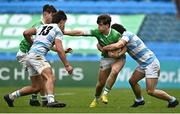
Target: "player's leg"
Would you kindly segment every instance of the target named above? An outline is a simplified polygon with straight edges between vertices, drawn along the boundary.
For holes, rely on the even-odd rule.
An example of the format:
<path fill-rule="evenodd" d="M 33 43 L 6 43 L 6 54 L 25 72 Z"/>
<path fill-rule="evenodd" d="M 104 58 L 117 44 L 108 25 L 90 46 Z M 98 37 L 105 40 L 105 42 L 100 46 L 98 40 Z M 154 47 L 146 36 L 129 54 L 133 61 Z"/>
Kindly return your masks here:
<path fill-rule="evenodd" d="M 45 87 L 47 94 L 47 101 L 48 99 L 47 107 L 65 107 L 66 105 L 66 104 L 55 101 L 54 94 L 54 90 L 55 76 L 54 76 L 51 68 L 49 67 L 45 67 L 47 68 L 42 69 L 42 72 L 40 71 L 44 81 L 45 81 Z M 49 66 L 51 65 L 46 65 Z"/>
<path fill-rule="evenodd" d="M 47 61 L 43 56 L 37 55 L 33 53 L 30 53 L 27 58 L 28 62 L 27 63 L 31 65 L 38 73 L 39 74 L 43 77 L 43 81 L 45 84 L 45 90 L 47 93 L 47 99 L 48 101 L 47 106 L 50 107 L 64 107 L 65 105 L 66 104 L 62 103 L 55 102 L 54 97 L 54 85 L 55 77 L 52 72 L 52 70 L 50 65 Z"/>
<path fill-rule="evenodd" d="M 100 97 L 102 91 L 104 87 L 109 74 L 111 70 L 110 68 L 104 69 L 100 68 L 99 73 L 98 80 L 96 85 L 96 89 L 95 96 L 94 100 L 91 102 L 90 107 L 96 107 Z"/>
<path fill-rule="evenodd" d="M 41 102 L 43 107 L 47 105 L 48 101 L 47 100 L 47 94 L 45 86 L 45 81 L 42 76 L 42 83 L 40 92 L 41 98 Z"/>
<path fill-rule="evenodd" d="M 96 91 L 94 100 L 91 102 L 90 107 L 96 107 L 97 104 L 100 97 L 100 96 L 105 84 L 111 70 L 111 66 L 110 65 L 112 64 L 112 60 L 108 58 L 102 58 L 100 62 L 100 67 L 98 76 L 98 80 L 96 86 Z"/>
<path fill-rule="evenodd" d="M 13 107 L 14 105 L 13 106 L 13 101 L 17 98 L 21 96 L 29 95 L 30 94 L 40 91 L 41 86 L 40 83 L 40 77 L 36 75 L 32 76 L 31 77 L 32 85 L 30 86 L 26 86 L 9 94 L 4 96 L 4 98 L 7 103 L 9 107 Z"/>
<path fill-rule="evenodd" d="M 171 96 L 164 91 L 159 89 L 156 89 L 157 83 L 158 83 L 158 79 L 160 74 L 160 70 L 159 61 L 157 60 L 155 60 L 152 64 L 148 65 L 146 71 L 145 69 L 146 75 L 146 90 L 148 94 L 157 98 L 168 101 L 169 102 L 168 107 L 176 107 L 174 106 L 178 105 L 178 100 L 173 96 Z"/>
<path fill-rule="evenodd" d="M 125 57 L 123 57 L 117 60 L 115 60 L 115 62 L 111 64 L 111 71 L 106 82 L 106 87 L 105 85 L 104 91 L 101 97 L 103 103 L 107 104 L 108 102 L 108 97 L 107 96 L 115 82 L 119 72 L 120 72 L 123 67 L 125 63 Z"/>
<path fill-rule="evenodd" d="M 25 62 L 25 59 L 27 54 L 25 53 L 20 50 L 19 50 L 16 55 L 16 58 L 18 61 L 22 66 L 26 71 L 27 69 Z M 35 94 L 32 94 L 30 100 L 29 99 L 29 104 L 32 106 L 40 106 L 40 104 L 37 97 L 37 93 L 33 93 Z"/>
<path fill-rule="evenodd" d="M 132 89 L 135 96 L 136 97 L 133 105 L 130 106 L 133 107 L 137 107 L 141 105 L 144 105 L 145 103 L 143 98 L 141 94 L 141 88 L 139 84 L 138 83 L 139 81 L 145 77 L 144 71 L 142 70 L 138 67 L 137 67 L 135 71 L 133 73 L 130 79 L 129 78 L 129 82 L 130 84 Z"/>
<path fill-rule="evenodd" d="M 169 94 L 162 90 L 158 89 L 156 89 L 156 87 L 158 80 L 157 78 L 146 78 L 146 83 L 147 89 L 146 89 L 148 94 L 157 98 L 168 101 L 169 105 L 168 103 L 168 107 L 176 107 L 177 104 L 178 106 L 178 101 L 174 96 L 170 96 Z"/>

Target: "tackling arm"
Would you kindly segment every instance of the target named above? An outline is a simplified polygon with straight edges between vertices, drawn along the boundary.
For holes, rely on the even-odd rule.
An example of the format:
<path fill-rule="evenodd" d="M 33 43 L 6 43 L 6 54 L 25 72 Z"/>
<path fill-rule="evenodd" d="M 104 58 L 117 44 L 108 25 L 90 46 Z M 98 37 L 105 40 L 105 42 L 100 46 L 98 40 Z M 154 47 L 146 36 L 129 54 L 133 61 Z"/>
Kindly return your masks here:
<path fill-rule="evenodd" d="M 111 44 L 103 47 L 103 50 L 109 51 L 121 48 L 125 46 L 127 42 L 125 40 L 121 39 L 116 43 L 112 44 Z"/>
<path fill-rule="evenodd" d="M 120 56 L 121 56 L 126 53 L 127 49 L 127 47 L 125 45 L 120 52 L 119 55 Z"/>

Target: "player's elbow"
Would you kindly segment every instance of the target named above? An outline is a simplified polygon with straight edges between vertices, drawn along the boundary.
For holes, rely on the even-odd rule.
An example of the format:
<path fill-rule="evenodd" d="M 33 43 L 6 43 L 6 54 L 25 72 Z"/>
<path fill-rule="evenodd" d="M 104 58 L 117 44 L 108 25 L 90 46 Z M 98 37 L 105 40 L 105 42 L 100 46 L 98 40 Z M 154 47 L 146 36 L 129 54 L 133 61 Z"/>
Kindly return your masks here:
<path fill-rule="evenodd" d="M 25 32 L 24 30 L 23 35 L 26 39 L 27 36 L 29 36 L 29 34 L 26 30 Z"/>

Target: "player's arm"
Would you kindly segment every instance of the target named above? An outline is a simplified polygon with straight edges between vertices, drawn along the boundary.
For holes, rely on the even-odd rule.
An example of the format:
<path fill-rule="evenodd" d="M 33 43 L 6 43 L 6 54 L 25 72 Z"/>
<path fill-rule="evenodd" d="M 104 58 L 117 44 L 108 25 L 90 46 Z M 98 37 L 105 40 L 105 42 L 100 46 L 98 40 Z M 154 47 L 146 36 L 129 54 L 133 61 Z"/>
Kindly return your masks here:
<path fill-rule="evenodd" d="M 86 34 L 82 31 L 80 30 L 79 30 L 65 30 L 64 33 L 64 35 L 77 36 L 82 36 Z"/>
<path fill-rule="evenodd" d="M 55 45 L 56 51 L 58 54 L 58 55 L 63 63 L 66 70 L 69 74 L 72 74 L 73 70 L 73 69 L 69 62 L 67 61 L 65 53 L 63 48 L 62 41 L 58 39 L 55 39 Z"/>
<path fill-rule="evenodd" d="M 26 40 L 31 44 L 33 43 L 32 36 L 36 34 L 36 28 L 33 27 L 33 28 L 28 29 L 23 32 L 23 35 Z"/>
<path fill-rule="evenodd" d="M 103 50 L 109 51 L 117 49 L 124 47 L 127 43 L 124 39 L 120 39 L 117 43 L 114 43 L 103 47 Z"/>
<path fill-rule="evenodd" d="M 122 56 L 126 53 L 127 49 L 125 45 L 123 48 L 115 49 L 117 50 L 108 51 L 108 56 L 114 58 L 118 58 Z"/>
<path fill-rule="evenodd" d="M 94 36 L 92 32 L 94 30 L 65 30 L 63 34 L 65 35 L 76 36 Z"/>
<path fill-rule="evenodd" d="M 125 45 L 123 48 L 122 46 L 121 52 L 120 50 L 119 56 L 121 56 L 125 54 L 127 50 L 127 47 Z"/>
<path fill-rule="evenodd" d="M 67 48 L 65 51 L 65 53 L 72 53 L 73 52 L 72 48 Z M 49 49 L 51 50 L 57 52 L 56 47 L 54 46 Z"/>

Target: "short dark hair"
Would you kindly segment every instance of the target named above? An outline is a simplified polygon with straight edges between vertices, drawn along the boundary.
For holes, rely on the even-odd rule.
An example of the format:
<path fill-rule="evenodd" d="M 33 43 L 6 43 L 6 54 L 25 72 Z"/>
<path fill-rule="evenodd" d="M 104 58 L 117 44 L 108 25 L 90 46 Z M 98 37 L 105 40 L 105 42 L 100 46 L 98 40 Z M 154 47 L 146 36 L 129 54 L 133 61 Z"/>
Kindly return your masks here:
<path fill-rule="evenodd" d="M 109 24 L 109 27 L 111 23 L 111 19 L 110 15 L 106 14 L 101 14 L 103 15 L 98 16 L 97 20 L 97 24 L 98 24 L 102 23 L 106 25 L 107 24 Z"/>
<path fill-rule="evenodd" d="M 43 6 L 43 12 L 45 12 L 52 13 L 50 12 L 54 13 L 57 12 L 56 8 L 52 5 L 47 4 Z"/>
<path fill-rule="evenodd" d="M 110 27 L 114 29 L 117 31 L 122 34 L 123 34 L 124 30 L 125 31 L 127 30 L 124 28 L 125 27 L 120 24 L 114 23 L 116 24 L 114 24 Z"/>
<path fill-rule="evenodd" d="M 56 24 L 60 22 L 62 20 L 67 20 L 67 17 L 64 11 L 60 10 L 54 14 L 52 19 L 52 23 L 56 23 Z"/>

